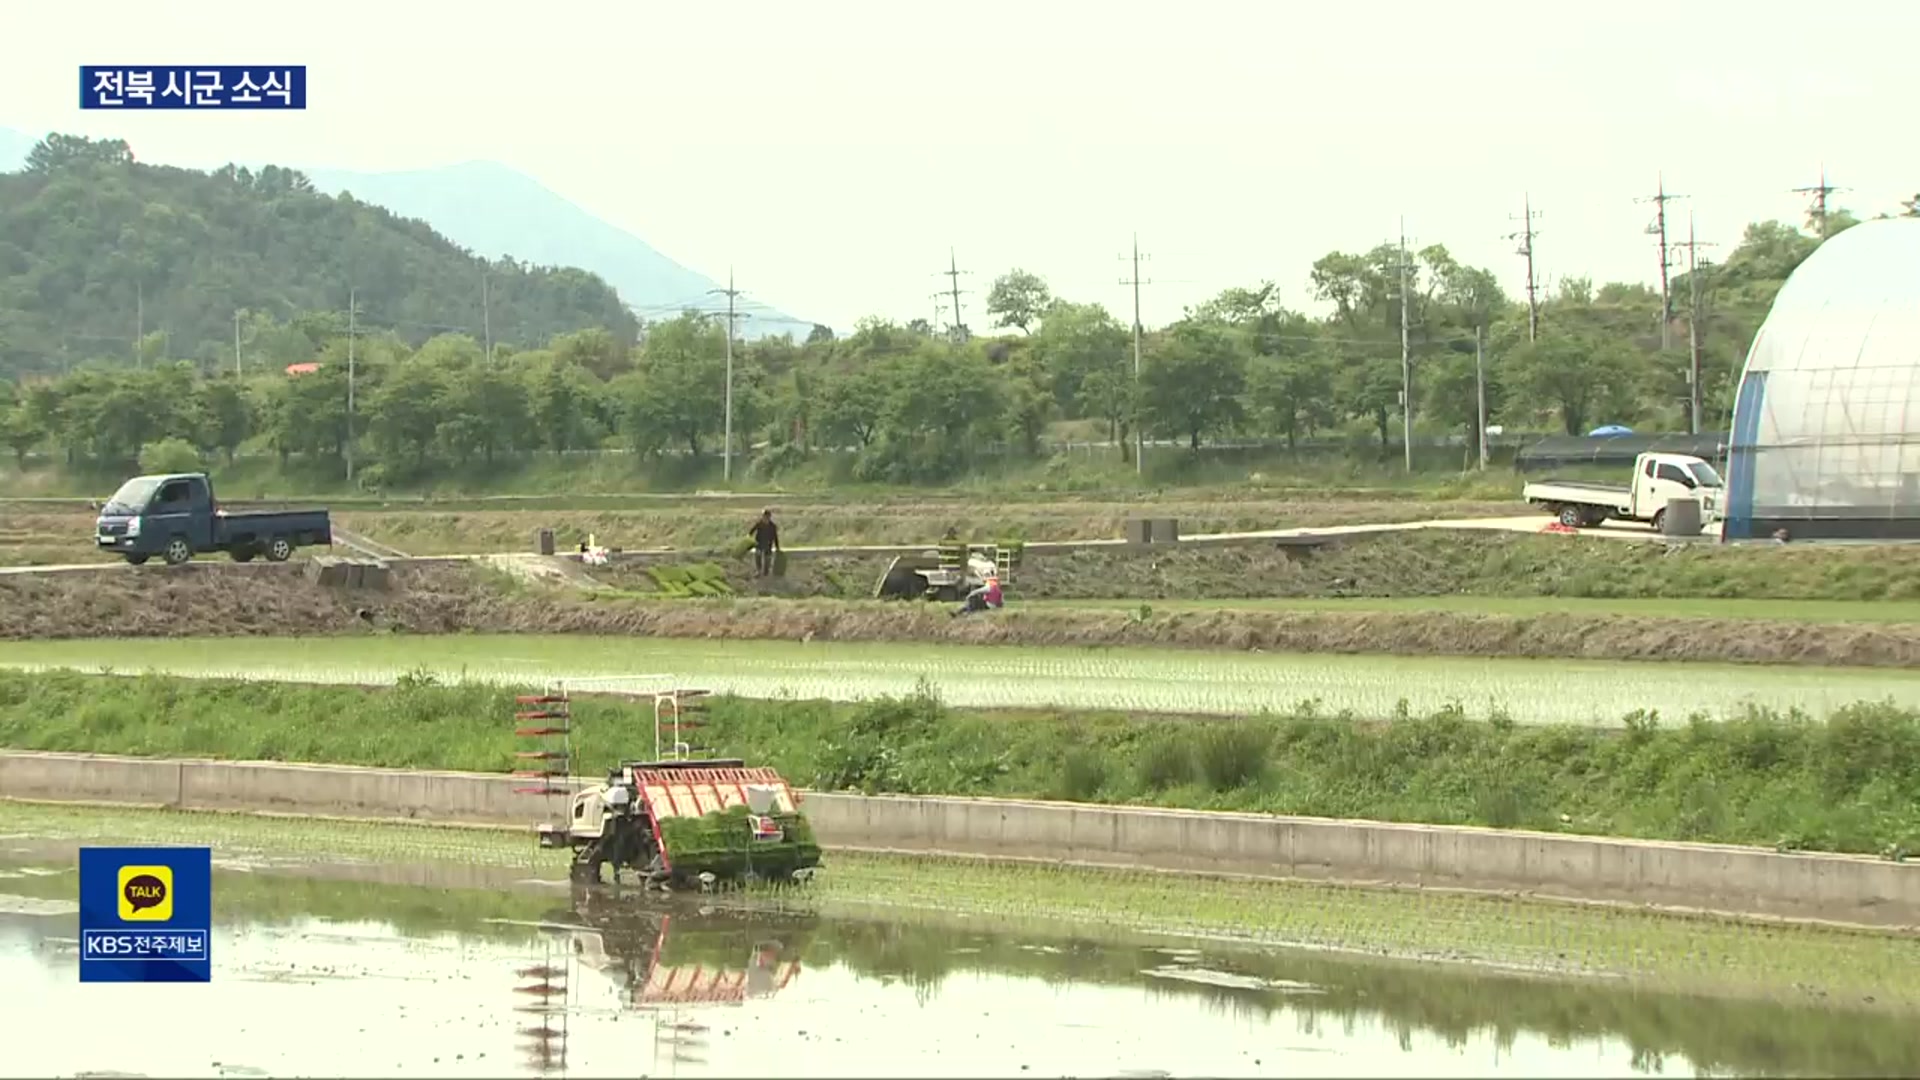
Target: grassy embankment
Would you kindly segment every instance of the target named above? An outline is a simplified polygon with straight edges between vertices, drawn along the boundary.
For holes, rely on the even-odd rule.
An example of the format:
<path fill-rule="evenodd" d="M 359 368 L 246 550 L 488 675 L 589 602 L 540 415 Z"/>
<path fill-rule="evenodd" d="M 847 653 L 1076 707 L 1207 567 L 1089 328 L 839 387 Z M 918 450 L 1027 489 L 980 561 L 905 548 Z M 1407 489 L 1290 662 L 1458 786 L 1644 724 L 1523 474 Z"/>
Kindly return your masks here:
<path fill-rule="evenodd" d="M 715 751 L 773 765 L 796 784 L 826 790 L 1029 797 L 1499 827 L 1892 855 L 1920 850 L 1920 714 L 1884 706 L 1851 706 L 1822 725 L 1760 711 L 1731 721 L 1662 728 L 1637 715 L 1617 734 L 1576 727 L 1471 722 L 1452 710 L 1429 716 L 1361 718 L 1309 710 L 1220 721 L 1096 714 L 962 711 L 923 696 L 848 706 L 811 702 L 714 701 L 706 734 Z M 495 690 L 414 682 L 389 690 L 0 672 L 0 745 L 13 748 L 489 771 L 506 771 L 516 748 L 507 696 Z M 590 774 L 631 753 L 650 725 L 650 710 L 609 698 L 576 703 L 579 769 Z"/>
<path fill-rule="evenodd" d="M 975 970 L 1132 987 L 1168 960 L 1155 946 L 1191 945 L 1195 935 L 1301 948 L 1260 954 L 1212 942 L 1202 963 L 1259 978 L 1314 986 L 1316 995 L 1153 980 L 1163 993 L 1190 994 L 1267 1012 L 1280 1008 L 1339 1018 L 1374 1010 L 1391 1020 L 1457 1036 L 1489 1028 L 1575 1036 L 1622 1035 L 1647 1052 L 1685 1052 L 1696 1065 L 1749 1063 L 1762 1071 L 1805 1059 L 1809 1071 L 1885 1073 L 1917 1056 L 1909 1009 L 1920 1002 L 1916 939 L 1544 905 L 1516 899 L 1198 879 L 1059 868 L 1009 868 L 983 875 L 975 862 L 837 854 L 804 895 L 785 894 L 772 909 L 717 919 L 676 912 L 660 961 L 736 969 L 770 936 L 810 967 L 843 964 L 870 976 L 900 977 L 933 989 L 949 974 Z M 659 927 L 651 909 L 500 888 L 420 888 L 367 879 L 389 863 L 409 879 L 464 881 L 491 867 L 499 880 L 559 870 L 552 855 L 532 849 L 521 834 L 419 827 L 0 803 L 0 827 L 14 835 L 80 842 L 212 844 L 227 858 L 267 857 L 281 868 L 216 875 L 222 918 L 279 924 L 303 917 L 386 922 L 415 935 L 455 932 L 538 948 L 536 932 L 513 921 L 549 921 L 570 906 L 602 934 L 605 947 L 644 970 Z M 8 879 L 5 892 L 72 901 L 75 881 L 67 874 Z M 1473 963 L 1627 976 L 1626 985 L 1472 969 Z M 1403 963 L 1387 957 L 1453 960 L 1463 964 Z M 41 864 L 71 867 L 49 851 Z"/>

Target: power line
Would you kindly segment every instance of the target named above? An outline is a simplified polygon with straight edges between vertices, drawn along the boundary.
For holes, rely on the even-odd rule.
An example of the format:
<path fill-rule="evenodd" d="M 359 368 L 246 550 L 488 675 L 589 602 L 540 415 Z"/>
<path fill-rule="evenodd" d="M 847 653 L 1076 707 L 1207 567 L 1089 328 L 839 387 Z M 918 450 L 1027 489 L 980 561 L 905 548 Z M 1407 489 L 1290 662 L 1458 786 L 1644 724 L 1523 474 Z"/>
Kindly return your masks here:
<path fill-rule="evenodd" d="M 1829 196 L 1849 189 L 1833 186 L 1827 182 L 1827 175 L 1822 164 L 1819 185 L 1792 189 L 1794 193 L 1812 195 L 1812 200 L 1808 213 L 1817 236 L 1823 240 L 1829 237 Z"/>
<path fill-rule="evenodd" d="M 1713 247 L 1712 243 L 1698 241 L 1695 236 L 1694 217 L 1690 211 L 1688 221 L 1688 239 L 1683 243 L 1675 243 L 1675 248 L 1686 248 L 1689 291 L 1689 366 L 1688 373 L 1690 434 L 1700 434 L 1702 413 L 1701 366 L 1699 266 L 1696 256 L 1698 247 Z"/>
<path fill-rule="evenodd" d="M 1528 310 L 1528 325 L 1529 341 L 1536 341 L 1538 329 L 1538 307 L 1534 255 L 1534 240 L 1538 233 L 1532 222 L 1540 216 L 1537 212 L 1531 211 L 1529 194 L 1524 197 L 1524 213 L 1520 220 L 1524 223 L 1521 231 L 1507 235 L 1507 239 L 1521 241 L 1515 253 L 1524 257 L 1526 268 L 1526 291 Z"/>
<path fill-rule="evenodd" d="M 1131 255 L 1121 255 L 1119 259 L 1131 262 L 1131 277 L 1120 279 L 1120 284 L 1132 287 L 1133 313 L 1134 400 L 1136 414 L 1139 400 L 1139 387 L 1142 370 L 1142 356 L 1143 328 L 1140 305 L 1140 287 L 1144 284 L 1152 284 L 1151 280 L 1141 278 L 1139 265 L 1142 259 L 1150 259 L 1151 255 L 1144 255 L 1139 251 L 1137 233 L 1132 238 Z M 1135 426 L 1135 453 L 1137 474 L 1144 474 L 1144 424 L 1137 414 L 1134 418 Z"/>
<path fill-rule="evenodd" d="M 1651 202 L 1656 206 L 1655 220 L 1643 230 L 1649 235 L 1657 235 L 1660 259 L 1660 278 L 1662 300 L 1661 337 L 1661 350 L 1666 350 L 1670 345 L 1670 326 L 1673 316 L 1670 290 L 1671 246 L 1668 240 L 1666 202 L 1687 197 L 1666 193 L 1663 172 L 1659 177 L 1659 185 L 1655 196 L 1639 198 L 1636 202 Z"/>
<path fill-rule="evenodd" d="M 723 449 L 723 480 L 730 482 L 733 445 L 733 341 L 735 333 L 735 324 L 738 319 L 752 317 L 736 311 L 736 301 L 741 292 L 734 287 L 733 269 L 729 267 L 728 288 L 709 290 L 709 295 L 724 295 L 728 298 L 726 336 Z"/>

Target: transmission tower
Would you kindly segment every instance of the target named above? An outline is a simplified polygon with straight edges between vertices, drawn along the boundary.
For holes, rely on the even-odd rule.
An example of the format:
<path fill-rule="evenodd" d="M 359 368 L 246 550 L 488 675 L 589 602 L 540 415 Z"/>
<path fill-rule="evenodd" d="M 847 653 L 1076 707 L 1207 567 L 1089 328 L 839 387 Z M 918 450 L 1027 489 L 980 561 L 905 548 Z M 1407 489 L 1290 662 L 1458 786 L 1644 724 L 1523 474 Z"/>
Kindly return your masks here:
<path fill-rule="evenodd" d="M 1827 175 L 1822 164 L 1819 185 L 1796 188 L 1792 192 L 1811 196 L 1811 202 L 1807 212 L 1817 237 L 1823 240 L 1829 237 L 1829 199 L 1831 195 L 1847 190 L 1828 184 Z"/>
<path fill-rule="evenodd" d="M 951 247 L 949 268 L 935 275 L 949 278 L 949 285 L 943 295 L 951 299 L 952 309 L 951 337 L 955 344 L 963 344 L 971 337 L 962 317 L 962 309 L 960 300 L 963 290 L 959 288 L 958 281 L 961 274 L 971 274 L 971 271 L 960 271 L 957 267 L 957 260 Z M 936 293 L 936 299 L 940 298 L 943 294 Z"/>
<path fill-rule="evenodd" d="M 1515 253 L 1524 257 L 1526 269 L 1526 292 L 1528 308 L 1528 320 L 1529 342 L 1537 340 L 1538 324 L 1538 305 L 1534 255 L 1534 240 L 1538 233 L 1532 224 L 1540 215 L 1531 210 L 1529 194 L 1525 197 L 1523 216 L 1518 219 L 1523 223 L 1520 232 L 1508 234 L 1507 239 L 1520 242 Z"/>

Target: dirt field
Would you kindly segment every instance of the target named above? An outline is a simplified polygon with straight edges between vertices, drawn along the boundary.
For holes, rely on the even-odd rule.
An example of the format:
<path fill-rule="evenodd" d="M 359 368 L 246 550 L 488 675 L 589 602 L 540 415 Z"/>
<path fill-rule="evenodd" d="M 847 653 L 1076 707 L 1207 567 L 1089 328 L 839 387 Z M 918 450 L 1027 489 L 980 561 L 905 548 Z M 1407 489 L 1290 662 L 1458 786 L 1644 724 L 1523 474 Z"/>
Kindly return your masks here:
<path fill-rule="evenodd" d="M 955 621 L 940 606 L 753 598 L 666 602 L 521 583 L 496 570 L 462 567 L 417 568 L 395 573 L 390 590 L 341 590 L 311 584 L 298 565 L 243 568 L 212 563 L 181 568 L 147 568 L 102 574 L 0 576 L 0 639 L 98 637 L 260 636 L 392 633 L 573 633 L 691 638 L 863 641 L 949 641 L 976 644 L 1128 646 L 1240 650 L 1711 661 L 1905 667 L 1920 664 L 1920 625 L 1547 615 L 1468 615 L 1448 612 L 1192 611 L 1141 616 L 1136 610 L 1015 609 L 987 619 Z"/>

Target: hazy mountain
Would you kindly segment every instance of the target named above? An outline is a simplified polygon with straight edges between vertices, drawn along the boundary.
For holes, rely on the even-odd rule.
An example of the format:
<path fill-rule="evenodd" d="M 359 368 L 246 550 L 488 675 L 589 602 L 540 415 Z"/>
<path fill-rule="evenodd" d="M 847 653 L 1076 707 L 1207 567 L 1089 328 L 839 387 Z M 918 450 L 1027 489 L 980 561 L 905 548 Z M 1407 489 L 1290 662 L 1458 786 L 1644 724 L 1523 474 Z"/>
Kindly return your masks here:
<path fill-rule="evenodd" d="M 5 128 L 0 128 L 0 172 L 17 171 L 24 167 L 27 156 L 37 139 L 19 132 Z"/>
<path fill-rule="evenodd" d="M 677 263 L 637 237 L 590 214 L 522 173 L 493 162 L 471 162 L 426 170 L 382 173 L 360 173 L 324 168 L 303 168 L 318 189 L 333 195 L 348 189 L 359 200 L 382 206 L 401 216 L 420 219 L 454 242 L 492 259 L 510 255 L 523 263 L 577 267 L 597 274 L 615 288 L 623 300 L 648 320 L 672 316 L 676 306 L 690 301 L 704 305 L 720 298 L 706 295 L 720 284 Z M 788 333 L 804 339 L 811 323 L 751 302 L 752 319 L 741 320 L 741 336 L 751 338 Z M 18 171 L 38 137 L 0 127 L 0 171 Z"/>
<path fill-rule="evenodd" d="M 716 282 L 671 260 L 637 237 L 594 216 L 525 175 L 498 163 L 476 161 L 426 170 L 383 173 L 357 173 L 321 168 L 304 169 L 319 190 L 334 194 L 350 190 L 354 197 L 427 222 L 449 238 L 487 257 L 511 256 L 523 262 L 573 266 L 593 272 L 611 283 L 625 301 L 648 319 L 672 317 L 675 305 L 709 306 L 723 298 L 707 296 Z M 754 305 L 751 319 L 741 320 L 741 335 L 751 338 L 788 333 L 803 339 L 811 325 L 770 308 Z"/>

